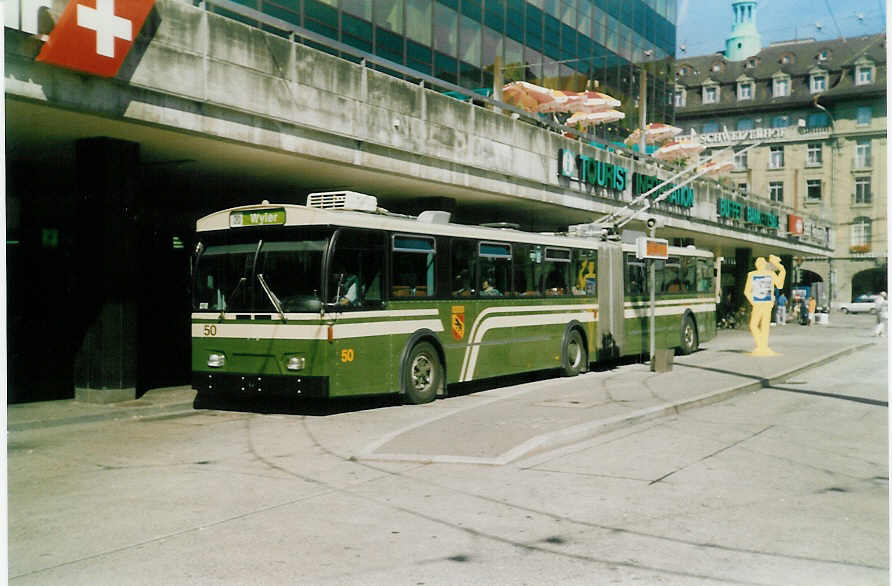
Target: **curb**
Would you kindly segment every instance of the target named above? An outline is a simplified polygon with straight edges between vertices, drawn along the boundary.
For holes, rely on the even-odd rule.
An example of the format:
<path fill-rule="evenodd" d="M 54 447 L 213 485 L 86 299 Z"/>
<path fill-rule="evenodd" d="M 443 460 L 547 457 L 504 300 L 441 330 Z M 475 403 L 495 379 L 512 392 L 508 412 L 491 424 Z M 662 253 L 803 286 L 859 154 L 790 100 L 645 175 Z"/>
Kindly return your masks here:
<path fill-rule="evenodd" d="M 125 408 L 107 412 L 73 416 L 44 420 L 34 420 L 7 424 L 7 431 L 23 431 L 44 428 L 56 427 L 74 424 L 90 423 L 109 420 L 144 417 L 193 412 L 194 399 L 188 402 L 174 403 L 163 405 L 154 405 Z"/>
<path fill-rule="evenodd" d="M 730 399 L 736 396 L 770 387 L 802 372 L 833 361 L 844 356 L 874 345 L 873 343 L 863 343 L 834 352 L 768 378 L 729 387 L 675 402 L 648 408 L 602 420 L 590 421 L 567 428 L 533 437 L 499 456 L 493 457 L 465 457 L 444 455 L 416 456 L 409 454 L 381 454 L 367 453 L 356 456 L 357 460 L 376 461 L 392 461 L 426 463 L 445 463 L 502 466 L 523 458 L 570 445 L 620 428 Z"/>

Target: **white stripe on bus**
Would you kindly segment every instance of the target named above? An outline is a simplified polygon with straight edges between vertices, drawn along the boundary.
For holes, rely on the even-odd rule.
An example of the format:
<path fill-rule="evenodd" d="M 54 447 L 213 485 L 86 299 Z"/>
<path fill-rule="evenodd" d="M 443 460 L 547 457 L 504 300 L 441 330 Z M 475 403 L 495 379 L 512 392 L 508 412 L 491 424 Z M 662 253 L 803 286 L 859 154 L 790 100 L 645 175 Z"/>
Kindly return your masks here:
<path fill-rule="evenodd" d="M 661 307 L 655 307 L 655 316 L 679 315 L 682 314 L 688 309 L 695 313 L 704 312 L 715 312 L 715 304 L 703 304 L 699 305 L 692 305 Z M 641 306 L 630 309 L 625 309 L 624 314 L 624 318 L 635 318 L 646 317 L 650 315 L 649 307 L 645 306 Z"/>
<path fill-rule="evenodd" d="M 486 332 L 496 326 L 480 327 L 492 314 L 501 313 L 526 313 L 552 311 L 560 311 L 564 313 L 553 313 L 540 316 L 512 316 L 498 318 L 498 324 L 507 324 L 500 327 L 563 323 L 567 323 L 573 319 L 586 322 L 596 321 L 591 311 L 599 308 L 595 303 L 584 305 L 566 305 L 511 307 L 491 307 L 481 312 L 477 317 L 471 329 L 459 379 L 460 383 L 471 379 L 476 366 L 477 357 L 479 353 L 479 345 Z M 536 322 L 537 317 L 550 321 Z M 565 313 L 571 310 L 574 313 Z"/>
<path fill-rule="evenodd" d="M 705 303 L 714 303 L 702 297 L 700 298 L 691 298 L 677 299 L 659 300 L 655 301 L 655 305 L 659 306 L 680 305 L 697 305 Z M 623 304 L 625 308 L 634 307 L 641 307 L 645 306 L 649 307 L 650 303 L 649 299 L 641 301 L 627 301 Z"/>
<path fill-rule="evenodd" d="M 359 311 L 327 313 L 322 316 L 318 313 L 285 313 L 286 319 L 292 321 L 311 321 L 323 319 L 343 320 L 350 319 L 381 318 L 391 317 L 395 318 L 404 317 L 418 317 L 436 315 L 440 314 L 438 309 L 408 309 L 404 310 Z M 236 320 L 238 315 L 271 315 L 273 320 L 280 319 L 276 312 L 245 312 L 241 313 L 224 313 L 223 320 Z M 216 320 L 220 318 L 220 312 L 196 312 L 191 315 L 192 319 L 209 320 Z"/>
<path fill-rule="evenodd" d="M 267 323 L 241 324 L 229 323 L 207 324 L 192 324 L 191 332 L 193 337 L 210 338 L 275 339 L 316 340 L 328 340 L 328 324 L 297 325 L 278 323 Z M 333 339 L 344 339 L 399 334 L 410 334 L 420 329 L 426 328 L 441 333 L 444 329 L 441 320 L 405 320 L 395 321 L 339 324 L 333 324 Z M 204 334 L 206 326 L 213 326 L 216 333 L 212 336 Z"/>

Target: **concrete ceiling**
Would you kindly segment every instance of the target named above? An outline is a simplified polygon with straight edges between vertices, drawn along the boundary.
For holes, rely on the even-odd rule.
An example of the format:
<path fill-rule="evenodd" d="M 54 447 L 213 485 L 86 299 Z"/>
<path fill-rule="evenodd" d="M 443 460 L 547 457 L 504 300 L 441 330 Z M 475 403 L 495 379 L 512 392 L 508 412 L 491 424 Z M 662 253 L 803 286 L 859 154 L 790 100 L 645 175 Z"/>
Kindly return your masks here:
<path fill-rule="evenodd" d="M 427 206 L 444 203 L 432 198 L 448 198 L 456 201 L 455 220 L 464 223 L 510 221 L 532 230 L 563 230 L 567 225 L 593 221 L 597 213 L 524 200 L 521 206 L 516 198 L 469 190 L 455 185 L 435 184 L 395 175 L 247 145 L 163 127 L 99 117 L 14 98 L 6 98 L 6 154 L 7 174 L 14 177 L 19 169 L 39 170 L 40 182 L 55 181 L 70 183 L 56 187 L 60 191 L 70 190 L 75 166 L 74 144 L 78 139 L 102 136 L 140 143 L 140 155 L 146 192 L 156 193 L 159 203 L 181 207 L 184 212 L 199 215 L 221 208 L 267 199 L 274 202 L 303 203 L 308 192 L 347 189 L 378 195 L 380 205 L 394 211 L 416 213 Z M 741 233 L 739 237 L 692 232 L 689 227 L 658 229 L 658 236 L 668 238 L 694 237 L 697 246 L 729 257 L 737 247 L 752 248 L 756 255 L 803 253 L 768 240 L 764 243 L 753 242 L 750 233 Z M 642 226 L 629 225 L 634 229 L 644 230 Z"/>

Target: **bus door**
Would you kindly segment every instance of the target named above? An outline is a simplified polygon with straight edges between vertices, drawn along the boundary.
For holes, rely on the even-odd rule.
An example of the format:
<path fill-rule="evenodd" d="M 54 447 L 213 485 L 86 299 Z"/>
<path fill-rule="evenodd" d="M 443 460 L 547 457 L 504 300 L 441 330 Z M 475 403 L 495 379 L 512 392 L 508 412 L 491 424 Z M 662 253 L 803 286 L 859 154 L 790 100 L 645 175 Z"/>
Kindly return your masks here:
<path fill-rule="evenodd" d="M 336 233 L 327 269 L 327 312 L 337 317 L 333 326 L 333 341 L 327 345 L 331 395 L 356 395 L 389 392 L 394 386 L 394 374 L 389 367 L 392 353 L 391 319 L 384 310 L 385 262 L 386 235 L 379 232 L 354 229 L 341 229 Z"/>
<path fill-rule="evenodd" d="M 598 316 L 598 333 L 597 348 L 599 360 L 608 360 L 619 357 L 625 347 L 625 333 L 623 263 L 622 249 L 620 243 L 601 242 L 598 252 L 599 277 L 598 296 L 599 311 Z"/>

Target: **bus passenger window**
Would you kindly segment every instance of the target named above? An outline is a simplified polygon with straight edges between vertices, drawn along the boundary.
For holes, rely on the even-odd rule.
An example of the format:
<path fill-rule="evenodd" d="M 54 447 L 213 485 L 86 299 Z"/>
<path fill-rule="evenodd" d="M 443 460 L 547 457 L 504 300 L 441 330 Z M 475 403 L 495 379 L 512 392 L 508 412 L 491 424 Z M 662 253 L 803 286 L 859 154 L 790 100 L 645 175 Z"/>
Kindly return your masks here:
<path fill-rule="evenodd" d="M 391 283 L 391 296 L 395 298 L 406 297 L 429 297 L 435 295 L 435 264 L 436 244 L 434 238 L 421 236 L 395 235 L 393 239 L 393 257 Z"/>
<path fill-rule="evenodd" d="M 517 296 L 536 295 L 536 291 L 532 290 L 533 276 L 533 267 L 530 255 L 530 246 L 526 244 L 513 244 L 512 249 L 513 281 L 513 287 L 509 294 Z"/>
<path fill-rule="evenodd" d="M 480 274 L 479 296 L 503 296 L 506 291 L 510 291 L 511 273 L 511 246 L 507 244 L 484 242 L 480 242 L 478 251 Z"/>
<path fill-rule="evenodd" d="M 714 271 L 713 264 L 710 260 L 702 258 L 696 258 L 697 274 L 697 286 L 696 291 L 699 293 L 710 293 L 714 291 Z"/>
<path fill-rule="evenodd" d="M 571 254 L 570 249 L 545 248 L 545 261 L 543 264 L 544 286 L 544 291 L 547 296 L 556 296 L 569 294 L 569 281 L 570 258 Z"/>
<path fill-rule="evenodd" d="M 574 259 L 572 273 L 575 280 L 572 289 L 573 296 L 580 296 L 597 297 L 597 261 L 596 252 L 592 250 L 576 250 L 574 253 Z"/>
<path fill-rule="evenodd" d="M 687 292 L 693 292 L 697 291 L 697 259 L 692 257 L 685 257 L 681 259 L 681 278 L 684 290 Z"/>
<path fill-rule="evenodd" d="M 451 252 L 452 270 L 453 275 L 451 296 L 456 297 L 468 297 L 476 294 L 474 287 L 474 283 L 476 279 L 476 259 L 477 251 L 475 242 L 468 240 L 459 240 L 457 239 L 452 242 Z"/>
<path fill-rule="evenodd" d="M 634 254 L 625 254 L 625 268 L 626 278 L 625 282 L 626 294 L 631 296 L 644 295 L 649 291 L 648 284 L 648 273 L 645 262 L 636 258 Z"/>
<path fill-rule="evenodd" d="M 681 279 L 681 269 L 678 257 L 670 257 L 663 264 L 663 276 L 661 286 L 657 286 L 657 291 L 668 294 L 676 294 L 684 291 L 683 285 Z M 658 264 L 657 270 L 659 274 L 660 268 Z M 660 284 L 659 276 L 657 280 Z"/>

